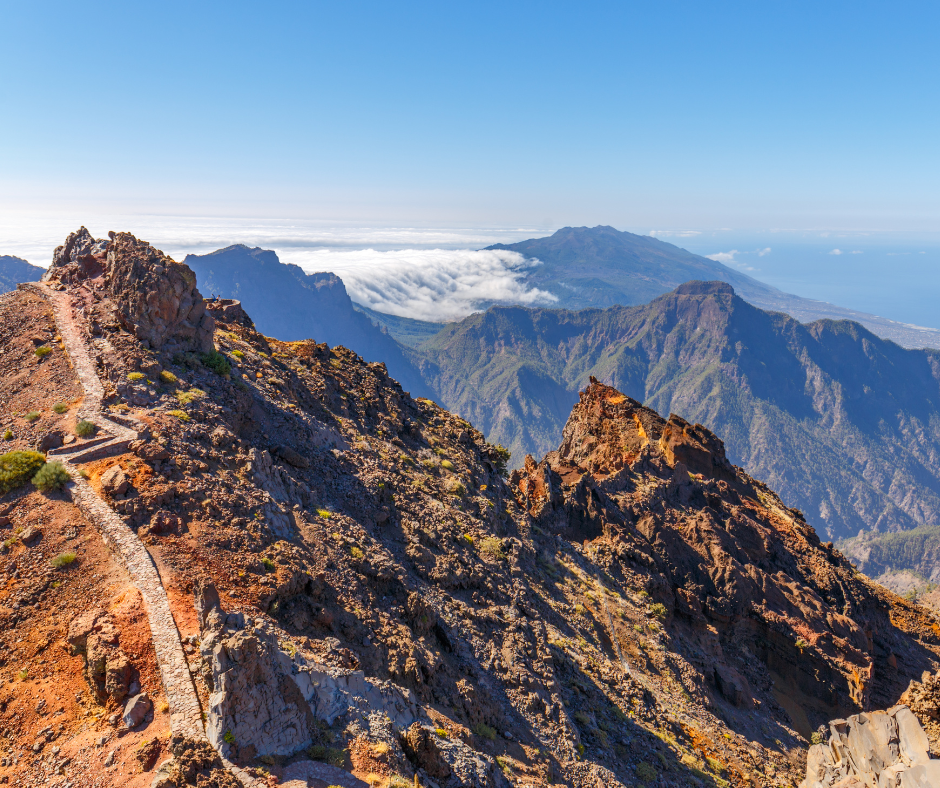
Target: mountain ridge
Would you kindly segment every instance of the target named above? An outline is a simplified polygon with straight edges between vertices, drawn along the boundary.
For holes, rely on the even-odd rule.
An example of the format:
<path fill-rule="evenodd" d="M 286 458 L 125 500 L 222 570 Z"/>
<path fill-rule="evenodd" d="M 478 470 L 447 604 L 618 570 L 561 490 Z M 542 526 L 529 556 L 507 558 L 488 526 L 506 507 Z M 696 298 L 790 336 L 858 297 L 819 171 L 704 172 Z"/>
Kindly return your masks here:
<path fill-rule="evenodd" d="M 645 303 L 689 280 L 719 280 L 730 283 L 744 299 L 765 310 L 785 312 L 803 323 L 825 318 L 853 320 L 862 324 L 878 335 L 910 348 L 931 347 L 940 348 L 940 329 L 921 327 L 787 293 L 722 264 L 656 238 L 619 231 L 609 226 L 561 228 L 551 236 L 509 244 L 497 244 L 486 248 L 511 250 L 540 260 L 543 265 L 530 268 L 525 275 L 526 284 L 551 291 L 559 300 L 558 307 L 573 309 Z"/>

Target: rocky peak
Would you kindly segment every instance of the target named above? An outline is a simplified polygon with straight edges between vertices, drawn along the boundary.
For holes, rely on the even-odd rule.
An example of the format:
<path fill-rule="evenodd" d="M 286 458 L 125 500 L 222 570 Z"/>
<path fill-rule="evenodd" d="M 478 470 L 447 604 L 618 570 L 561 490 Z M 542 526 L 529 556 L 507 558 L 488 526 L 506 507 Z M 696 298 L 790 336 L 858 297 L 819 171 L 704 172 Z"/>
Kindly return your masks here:
<path fill-rule="evenodd" d="M 734 296 L 735 292 L 734 287 L 726 282 L 720 281 L 700 281 L 696 280 L 684 283 L 675 288 L 674 293 L 677 295 L 723 295 Z"/>
<path fill-rule="evenodd" d="M 711 478 L 734 479 L 734 468 L 726 458 L 723 442 L 700 424 L 692 425 L 673 413 L 668 421 L 649 408 L 591 377 L 589 387 L 582 393 L 565 427 L 558 458 L 590 473 L 596 477 L 610 475 L 635 462 L 645 450 L 647 456 L 659 458 L 672 469 L 681 464 L 688 471 Z"/>
<path fill-rule="evenodd" d="M 192 350 L 206 352 L 212 350 L 213 320 L 197 287 L 195 274 L 187 265 L 175 261 L 158 249 L 128 233 L 109 233 L 109 239 L 95 239 L 84 226 L 67 237 L 66 242 L 55 250 L 52 263 L 42 280 L 68 287 L 89 283 L 91 291 L 110 299 L 116 321 L 149 348 L 156 350 Z"/>

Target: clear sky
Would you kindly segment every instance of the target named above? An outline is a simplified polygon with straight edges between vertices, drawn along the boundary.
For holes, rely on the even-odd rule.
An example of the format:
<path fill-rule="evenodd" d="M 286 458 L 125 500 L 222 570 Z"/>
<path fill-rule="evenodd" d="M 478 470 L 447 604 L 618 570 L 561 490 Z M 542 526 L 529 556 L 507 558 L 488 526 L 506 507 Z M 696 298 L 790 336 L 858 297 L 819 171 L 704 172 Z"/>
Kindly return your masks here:
<path fill-rule="evenodd" d="M 0 207 L 216 215 L 295 215 L 335 221 L 547 225 L 610 223 L 620 227 L 940 229 L 940 46 L 940 3 L 843 2 L 386 2 L 30 2 L 0 0 Z"/>

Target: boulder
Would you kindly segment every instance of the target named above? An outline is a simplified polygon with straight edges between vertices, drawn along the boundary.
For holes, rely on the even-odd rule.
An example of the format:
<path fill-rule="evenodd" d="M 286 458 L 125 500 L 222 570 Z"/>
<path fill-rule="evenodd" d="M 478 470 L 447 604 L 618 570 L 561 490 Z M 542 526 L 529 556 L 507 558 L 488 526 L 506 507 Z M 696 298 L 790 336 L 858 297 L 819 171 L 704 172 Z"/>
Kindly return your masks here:
<path fill-rule="evenodd" d="M 143 691 L 129 699 L 125 705 L 123 713 L 123 719 L 124 723 L 128 729 L 132 729 L 139 725 L 152 710 L 152 703 L 147 693 Z"/>
<path fill-rule="evenodd" d="M 112 497 L 125 493 L 130 485 L 128 478 L 122 468 L 118 465 L 114 465 L 102 474 L 100 479 L 101 489 L 108 495 Z"/>
<path fill-rule="evenodd" d="M 64 443 L 65 435 L 62 431 L 56 430 L 50 430 L 43 435 L 36 445 L 36 450 L 42 453 L 46 453 L 51 450 L 61 447 Z"/>

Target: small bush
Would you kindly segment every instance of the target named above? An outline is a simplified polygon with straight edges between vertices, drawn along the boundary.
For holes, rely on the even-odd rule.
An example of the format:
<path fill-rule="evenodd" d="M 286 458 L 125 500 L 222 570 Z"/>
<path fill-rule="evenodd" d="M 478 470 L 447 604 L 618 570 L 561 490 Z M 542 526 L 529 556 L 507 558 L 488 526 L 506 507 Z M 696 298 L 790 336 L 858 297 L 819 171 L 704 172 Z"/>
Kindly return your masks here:
<path fill-rule="evenodd" d="M 36 411 L 29 411 L 25 416 L 26 421 L 30 423 L 34 422 L 40 418 L 40 413 Z"/>
<path fill-rule="evenodd" d="M 824 744 L 824 737 L 820 732 L 816 731 L 811 734 L 811 742 L 813 745 Z"/>
<path fill-rule="evenodd" d="M 128 373 L 127 379 L 133 382 L 136 382 L 144 379 L 144 374 L 140 372 L 135 372 Z"/>
<path fill-rule="evenodd" d="M 266 571 L 274 571 L 276 567 L 275 562 L 271 559 L 267 557 L 262 557 L 260 560 L 262 564 Z"/>
<path fill-rule="evenodd" d="M 667 609 L 664 604 L 660 603 L 654 603 L 649 606 L 649 610 L 651 614 L 657 618 L 661 619 L 665 619 L 667 616 Z"/>
<path fill-rule="evenodd" d="M 29 677 L 28 669 L 24 668 L 17 673 L 17 679 L 20 681 L 24 681 Z"/>
<path fill-rule="evenodd" d="M 41 359 L 43 358 L 52 352 L 52 348 L 44 345 L 36 348 L 34 352 L 37 357 Z"/>
<path fill-rule="evenodd" d="M 178 409 L 174 409 L 167 412 L 171 415 L 182 421 L 190 421 L 191 417 L 184 411 Z"/>
<path fill-rule="evenodd" d="M 42 492 L 49 492 L 60 489 L 72 478 L 61 463 L 57 462 L 48 462 L 42 466 L 32 479 L 33 485 Z"/>
<path fill-rule="evenodd" d="M 350 549 L 350 553 L 351 557 L 355 560 L 360 561 L 364 558 L 364 553 L 362 549 L 357 546 L 352 546 Z"/>
<path fill-rule="evenodd" d="M 3 440 L 8 441 L 12 440 L 14 436 L 13 437 L 13 432 L 9 429 L 8 429 L 4 431 L 3 436 Z"/>
<path fill-rule="evenodd" d="M 77 556 L 75 552 L 63 552 L 50 560 L 50 564 L 57 569 L 61 569 L 70 565 L 76 560 Z"/>
<path fill-rule="evenodd" d="M 88 437 L 96 431 L 96 426 L 93 422 L 83 419 L 76 423 L 75 430 L 76 435 L 83 438 Z"/>
<path fill-rule="evenodd" d="M 199 358 L 203 365 L 220 376 L 228 375 L 231 371 L 231 363 L 220 353 L 214 350 L 209 352 L 200 354 Z"/>
<path fill-rule="evenodd" d="M 179 391 L 175 392 L 175 395 L 180 404 L 186 405 L 203 398 L 206 396 L 206 392 L 197 388 L 193 388 L 186 391 Z"/>
<path fill-rule="evenodd" d="M 226 743 L 231 745 L 235 743 L 235 738 L 233 734 L 229 729 L 224 733 L 223 739 Z"/>
<path fill-rule="evenodd" d="M 33 451 L 13 451 L 0 456 L 0 494 L 4 494 L 28 482 L 45 463 L 45 458 L 43 454 Z"/>
<path fill-rule="evenodd" d="M 317 511 L 318 516 L 324 519 L 330 519 L 332 513 L 325 509 L 319 508 L 315 511 Z"/>
<path fill-rule="evenodd" d="M 493 560 L 500 560 L 505 558 L 502 548 L 501 540 L 495 537 L 487 537 L 480 540 L 480 545 L 479 550 L 482 555 Z"/>
<path fill-rule="evenodd" d="M 238 349 L 235 349 L 231 351 L 231 355 L 240 360 L 244 358 L 244 352 Z"/>
<path fill-rule="evenodd" d="M 57 403 L 53 408 L 54 412 L 58 414 L 64 414 L 68 409 L 68 405 L 64 403 Z"/>
<path fill-rule="evenodd" d="M 496 456 L 494 464 L 498 473 L 504 476 L 507 471 L 508 464 L 511 458 L 511 452 L 499 443 L 494 447 Z"/>
<path fill-rule="evenodd" d="M 495 729 L 483 723 L 481 723 L 472 728 L 475 734 L 490 741 L 495 740 L 497 733 Z"/>
<path fill-rule="evenodd" d="M 162 382 L 171 385 L 176 384 L 178 380 L 177 376 L 168 370 L 164 370 L 160 372 L 159 377 Z"/>
<path fill-rule="evenodd" d="M 454 464 L 449 460 L 445 459 L 440 462 L 442 468 L 451 471 L 454 469 Z"/>
<path fill-rule="evenodd" d="M 435 730 L 436 735 L 441 738 L 450 738 L 448 733 L 445 729 L 437 727 Z"/>
<path fill-rule="evenodd" d="M 646 762 L 642 762 L 637 765 L 635 772 L 637 779 L 643 782 L 650 782 L 657 779 L 658 775 L 657 770 L 650 764 Z"/>

